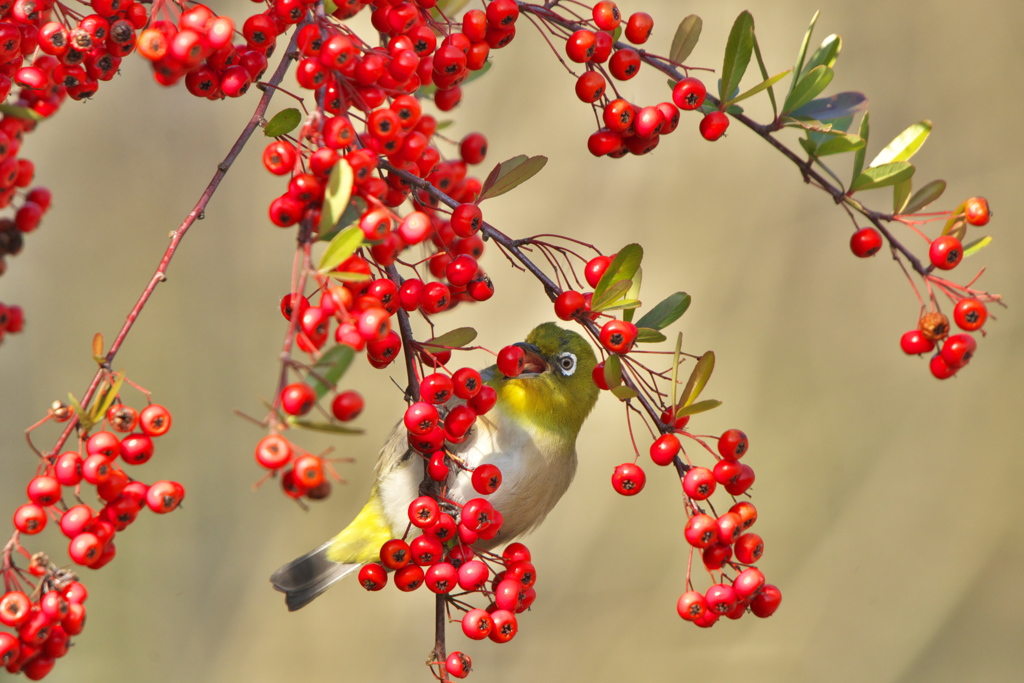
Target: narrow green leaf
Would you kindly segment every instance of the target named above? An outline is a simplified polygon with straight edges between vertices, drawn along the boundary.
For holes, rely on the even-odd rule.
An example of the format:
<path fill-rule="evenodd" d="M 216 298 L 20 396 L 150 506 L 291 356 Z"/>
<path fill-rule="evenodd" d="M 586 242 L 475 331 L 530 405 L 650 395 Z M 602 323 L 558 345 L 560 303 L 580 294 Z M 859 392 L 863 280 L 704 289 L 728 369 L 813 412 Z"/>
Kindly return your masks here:
<path fill-rule="evenodd" d="M 802 41 L 793 70 L 794 77 L 790 84 L 790 89 L 787 95 L 787 101 L 792 94 L 798 79 L 803 74 L 803 70 L 806 54 L 815 25 L 821 10 L 815 12 L 810 21 Z"/>
<path fill-rule="evenodd" d="M 691 302 L 691 296 L 684 292 L 677 292 L 670 295 L 656 305 L 636 322 L 637 327 L 646 327 L 658 330 L 663 329 L 677 320 L 685 313 Z"/>
<path fill-rule="evenodd" d="M 637 397 L 638 395 L 636 391 L 628 386 L 623 385 L 611 389 L 611 393 L 621 401 L 625 401 Z"/>
<path fill-rule="evenodd" d="M 893 186 L 893 214 L 900 214 L 906 205 L 911 195 L 912 189 L 912 178 L 899 182 Z"/>
<path fill-rule="evenodd" d="M 853 192 L 889 186 L 906 180 L 912 177 L 915 171 L 915 167 L 907 161 L 901 161 L 870 167 L 863 171 L 853 182 L 849 188 Z"/>
<path fill-rule="evenodd" d="M 808 138 L 800 138 L 798 141 L 802 148 L 806 151 L 809 156 L 815 156 L 817 149 L 817 144 L 812 140 Z"/>
<path fill-rule="evenodd" d="M 763 80 L 768 80 L 768 74 L 760 49 L 755 30 L 755 32 L 752 32 L 753 44 L 753 52 L 757 62 Z M 773 118 L 777 118 L 778 114 L 777 103 L 773 87 L 769 84 L 768 89 L 768 93 L 773 112 Z"/>
<path fill-rule="evenodd" d="M 685 406 L 676 411 L 676 419 L 686 416 L 704 412 L 716 408 L 722 404 L 722 401 L 710 399 L 708 400 L 700 401 L 687 406 Z"/>
<path fill-rule="evenodd" d="M 355 253 L 358 248 L 362 245 L 364 236 L 358 225 L 343 229 L 330 241 L 319 262 L 318 269 L 321 273 L 326 274 L 331 271 Z"/>
<path fill-rule="evenodd" d="M 946 182 L 940 179 L 929 182 L 913 194 L 902 213 L 911 214 L 916 213 L 941 197 L 946 188 Z"/>
<path fill-rule="evenodd" d="M 450 119 L 444 119 L 446 120 L 439 121 L 436 125 L 436 130 L 443 130 L 453 125 L 454 121 Z"/>
<path fill-rule="evenodd" d="M 332 230 L 348 207 L 354 182 L 353 170 L 346 160 L 340 159 L 331 170 L 321 209 L 320 230 L 326 232 Z"/>
<path fill-rule="evenodd" d="M 30 108 L 22 106 L 7 104 L 0 104 L 0 114 L 22 119 L 34 121 L 40 121 L 47 118 Z"/>
<path fill-rule="evenodd" d="M 600 296 L 596 295 L 591 299 L 591 312 L 599 312 L 608 310 L 621 299 L 631 286 L 632 284 L 631 280 L 621 280 L 606 288 Z"/>
<path fill-rule="evenodd" d="M 820 94 L 830 83 L 834 75 L 833 70 L 826 66 L 819 65 L 801 77 L 793 91 L 787 98 L 783 106 L 783 114 L 788 114 L 808 103 Z"/>
<path fill-rule="evenodd" d="M 322 355 L 313 368 L 311 372 L 307 374 L 303 381 L 313 389 L 318 400 L 334 388 L 337 383 L 347 370 L 355 356 L 354 348 L 345 344 L 337 344 Z"/>
<path fill-rule="evenodd" d="M 680 22 L 672 41 L 669 56 L 670 61 L 680 64 L 689 56 L 698 42 L 702 28 L 702 21 L 699 16 L 691 14 L 686 17 Z"/>
<path fill-rule="evenodd" d="M 326 15 L 330 15 L 334 13 L 338 8 L 336 3 L 332 0 L 324 0 L 324 9 Z"/>
<path fill-rule="evenodd" d="M 862 172 L 864 165 L 866 150 L 866 145 L 855 152 L 852 178 L 856 179 Z M 859 132 L 859 136 L 867 142 L 869 138 L 869 111 L 865 111 L 860 123 Z"/>
<path fill-rule="evenodd" d="M 624 297 L 625 301 L 623 303 L 629 303 L 636 302 L 636 306 L 624 306 L 623 319 L 628 322 L 632 322 L 636 308 L 640 306 L 639 297 L 642 280 L 642 268 L 638 268 L 636 272 L 631 279 L 632 284 L 629 290 L 625 293 Z"/>
<path fill-rule="evenodd" d="M 868 106 L 868 99 L 863 93 L 849 91 L 813 100 L 802 106 L 791 111 L 789 115 L 795 118 L 806 118 L 825 121 L 850 117 Z"/>
<path fill-rule="evenodd" d="M 673 357 L 671 376 L 671 406 L 677 406 L 678 373 L 680 360 L 683 334 L 678 332 Z"/>
<path fill-rule="evenodd" d="M 910 126 L 890 142 L 875 158 L 868 166 L 872 167 L 893 162 L 908 161 L 924 143 L 932 130 L 932 121 L 924 120 Z"/>
<path fill-rule="evenodd" d="M 369 274 L 356 272 L 338 271 L 333 271 L 325 273 L 325 275 L 343 282 L 359 282 L 370 281 L 374 278 Z"/>
<path fill-rule="evenodd" d="M 464 348 L 473 342 L 477 336 L 477 331 L 471 327 L 460 327 L 423 342 L 422 346 L 429 352 L 434 353 L 455 348 Z"/>
<path fill-rule="evenodd" d="M 715 362 L 715 357 L 713 351 L 707 351 L 701 357 L 695 365 L 679 399 L 678 407 L 683 407 L 691 405 L 694 402 L 708 382 L 713 371 Z"/>
<path fill-rule="evenodd" d="M 963 256 L 966 257 L 973 255 L 991 243 L 992 239 L 992 236 L 985 236 L 966 245 L 964 245 Z"/>
<path fill-rule="evenodd" d="M 662 333 L 657 330 L 650 328 L 638 326 L 638 332 L 636 340 L 637 343 L 658 343 L 666 341 L 667 337 Z"/>
<path fill-rule="evenodd" d="M 113 385 L 107 390 L 103 392 L 102 396 L 93 402 L 94 409 L 92 418 L 96 422 L 100 422 L 105 417 L 107 412 L 117 398 L 125 379 L 124 373 L 120 372 L 114 374 L 115 380 Z"/>
<path fill-rule="evenodd" d="M 288 108 L 279 112 L 273 116 L 264 129 L 265 136 L 270 137 L 276 137 L 287 134 L 296 128 L 301 121 L 301 114 L 297 108 Z"/>
<path fill-rule="evenodd" d="M 832 34 L 825 39 L 817 50 L 812 55 L 803 67 L 805 73 L 820 65 L 826 66 L 834 69 L 834 65 L 842 46 L 842 40 L 838 35 Z"/>
<path fill-rule="evenodd" d="M 91 420 L 87 412 L 81 405 L 79 401 L 73 395 L 69 393 L 69 405 L 78 417 L 79 428 L 82 433 L 88 433 L 96 423 Z"/>
<path fill-rule="evenodd" d="M 611 354 L 604 362 L 603 374 L 607 386 L 612 389 L 621 385 L 622 376 L 621 359 L 617 354 Z"/>
<path fill-rule="evenodd" d="M 943 228 L 941 235 L 951 234 L 955 228 L 963 228 L 964 222 L 964 212 L 966 201 L 962 202 L 952 211 Z"/>
<path fill-rule="evenodd" d="M 443 13 L 443 16 L 452 17 L 456 14 L 467 4 L 469 0 L 440 0 L 433 9 L 439 13 Z"/>
<path fill-rule="evenodd" d="M 363 429 L 349 427 L 331 423 L 321 423 L 303 419 L 299 419 L 294 416 L 288 416 L 285 421 L 291 426 L 316 431 L 329 433 L 350 435 L 363 433 Z"/>
<path fill-rule="evenodd" d="M 639 300 L 623 298 L 610 305 L 607 305 L 602 308 L 602 312 L 606 312 L 616 310 L 622 310 L 629 314 L 635 309 L 640 307 L 641 303 Z M 628 289 L 627 292 L 622 296 L 628 296 Z"/>
<path fill-rule="evenodd" d="M 846 153 L 862 149 L 867 144 L 864 140 L 858 136 L 851 134 L 840 134 L 831 136 L 818 147 L 817 156 L 825 156 L 835 154 Z"/>
<path fill-rule="evenodd" d="M 847 133 L 852 122 L 852 116 L 835 119 L 824 125 L 828 125 L 831 129 L 826 132 L 808 131 L 808 137 L 818 145 L 820 145 L 838 135 Z"/>
<path fill-rule="evenodd" d="M 771 77 L 732 99 L 724 106 L 728 106 L 748 98 L 764 90 L 769 88 L 784 77 L 790 72 L 788 70 Z"/>
<path fill-rule="evenodd" d="M 738 16 L 733 25 L 727 42 L 719 91 L 721 100 L 726 101 L 737 88 L 749 63 L 753 46 L 753 19 L 749 11 L 744 10 Z"/>
<path fill-rule="evenodd" d="M 317 241 L 329 241 L 335 237 L 341 230 L 357 223 L 367 208 L 367 202 L 362 198 L 357 196 L 352 198 L 349 204 L 338 219 L 333 228 L 325 232 L 318 233 Z"/>
<path fill-rule="evenodd" d="M 635 274 L 639 271 L 643 256 L 643 249 L 639 244 L 631 243 L 620 249 L 611 262 L 595 288 L 593 299 L 601 298 L 606 289 L 617 282 L 624 280 L 632 280 Z"/>
<path fill-rule="evenodd" d="M 487 178 L 477 202 L 503 194 L 511 190 L 528 180 L 539 172 L 547 162 L 547 157 L 541 156 L 527 157 L 523 155 L 519 155 L 511 159 L 499 163 Z"/>

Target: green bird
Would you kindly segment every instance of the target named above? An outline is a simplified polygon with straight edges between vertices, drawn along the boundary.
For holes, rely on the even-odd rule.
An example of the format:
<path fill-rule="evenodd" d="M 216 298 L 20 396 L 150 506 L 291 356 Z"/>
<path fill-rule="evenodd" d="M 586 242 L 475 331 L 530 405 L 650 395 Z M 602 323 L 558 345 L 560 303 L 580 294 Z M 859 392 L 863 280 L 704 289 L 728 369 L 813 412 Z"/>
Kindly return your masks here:
<path fill-rule="evenodd" d="M 591 377 L 597 360 L 589 343 L 579 334 L 548 322 L 535 328 L 519 346 L 525 353 L 524 371 L 516 377 L 505 377 L 493 365 L 480 374 L 498 394 L 494 408 L 478 418 L 463 442 L 446 447 L 470 468 L 489 463 L 499 467 L 503 478 L 501 488 L 485 497 L 505 518 L 499 533 L 490 541 L 479 540 L 477 547 L 488 549 L 500 546 L 538 526 L 561 498 L 572 481 L 577 467 L 576 438 L 597 400 L 598 390 Z M 291 612 L 305 606 L 334 583 L 369 562 L 379 561 L 380 545 L 393 538 L 401 538 L 408 526 L 408 507 L 420 494 L 424 460 L 408 447 L 405 426 L 400 422 L 383 446 L 375 466 L 375 481 L 367 503 L 353 521 L 330 541 L 278 569 L 271 577 L 274 588 L 286 594 L 286 604 Z M 448 474 L 448 497 L 460 504 L 480 496 L 471 485 L 471 472 L 460 468 Z"/>

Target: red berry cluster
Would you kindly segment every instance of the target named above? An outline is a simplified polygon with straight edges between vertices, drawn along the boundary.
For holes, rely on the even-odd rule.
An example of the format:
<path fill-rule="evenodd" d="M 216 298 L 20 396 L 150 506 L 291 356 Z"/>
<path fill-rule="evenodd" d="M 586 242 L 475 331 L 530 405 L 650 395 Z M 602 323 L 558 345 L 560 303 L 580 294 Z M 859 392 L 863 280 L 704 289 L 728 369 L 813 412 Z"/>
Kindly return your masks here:
<path fill-rule="evenodd" d="M 900 340 L 901 349 L 908 355 L 920 355 L 938 350 L 929 360 L 929 368 L 933 376 L 939 379 L 946 379 L 954 375 L 972 359 L 976 349 L 976 340 L 968 332 L 981 331 L 988 317 L 988 311 L 985 303 L 974 290 L 954 285 L 946 280 L 930 275 L 925 278 L 947 294 L 954 301 L 953 318 L 957 326 L 965 332 L 952 335 L 948 317 L 941 313 L 935 305 L 919 318 L 917 327 L 904 333 Z M 984 226 L 989 222 L 991 215 L 987 200 L 981 197 L 970 197 L 956 211 L 937 214 L 942 217 L 949 216 L 941 236 L 930 241 L 929 256 L 933 269 L 950 270 L 959 265 L 965 255 L 962 240 L 968 226 Z M 882 235 L 873 227 L 865 227 L 856 231 L 851 239 L 850 248 L 856 256 L 864 258 L 873 255 L 879 251 L 883 243 Z"/>
<path fill-rule="evenodd" d="M 18 333 L 22 331 L 24 323 L 24 316 L 22 306 L 14 305 L 6 305 L 0 302 L 0 342 L 7 333 Z"/>
<path fill-rule="evenodd" d="M 119 464 L 134 466 L 147 462 L 154 453 L 154 439 L 169 431 L 172 416 L 162 405 L 150 404 L 140 412 L 120 403 L 109 406 L 104 421 L 111 431 L 102 430 L 82 438 L 84 449 L 43 456 L 37 473 L 27 486 L 28 502 L 17 508 L 12 519 L 16 532 L 4 549 L 0 569 L 8 591 L 0 600 L 0 623 L 15 629 L 15 633 L 0 632 L 0 660 L 11 673 L 23 673 L 33 681 L 42 678 L 53 668 L 55 660 L 68 652 L 70 637 L 79 634 L 84 626 L 86 590 L 73 571 L 56 567 L 43 552 L 30 555 L 19 543 L 19 535 L 38 535 L 51 519 L 58 521 L 61 532 L 69 539 L 68 556 L 76 564 L 96 570 L 106 565 L 116 556 L 115 536 L 133 523 L 144 508 L 163 514 L 174 510 L 184 497 L 184 488 L 178 482 L 158 481 L 149 485 L 131 478 Z M 98 511 L 81 500 L 82 482 L 93 486 L 102 505 Z M 49 417 L 63 423 L 74 415 L 67 407 L 56 403 Z M 31 560 L 27 570 L 17 567 L 14 562 L 15 550 Z M 68 506 L 64 500 L 65 487 L 73 487 L 76 504 Z M 38 577 L 39 583 L 31 590 L 22 586 L 29 577 Z"/>

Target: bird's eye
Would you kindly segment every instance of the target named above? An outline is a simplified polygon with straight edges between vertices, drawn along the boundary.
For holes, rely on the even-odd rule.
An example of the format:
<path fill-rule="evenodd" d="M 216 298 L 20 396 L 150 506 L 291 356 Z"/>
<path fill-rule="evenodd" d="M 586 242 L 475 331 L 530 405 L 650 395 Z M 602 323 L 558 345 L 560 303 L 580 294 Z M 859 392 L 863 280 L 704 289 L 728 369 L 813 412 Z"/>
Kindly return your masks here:
<path fill-rule="evenodd" d="M 576 355 L 567 352 L 560 355 L 557 360 L 558 364 L 563 375 L 568 376 L 572 375 L 576 368 Z"/>

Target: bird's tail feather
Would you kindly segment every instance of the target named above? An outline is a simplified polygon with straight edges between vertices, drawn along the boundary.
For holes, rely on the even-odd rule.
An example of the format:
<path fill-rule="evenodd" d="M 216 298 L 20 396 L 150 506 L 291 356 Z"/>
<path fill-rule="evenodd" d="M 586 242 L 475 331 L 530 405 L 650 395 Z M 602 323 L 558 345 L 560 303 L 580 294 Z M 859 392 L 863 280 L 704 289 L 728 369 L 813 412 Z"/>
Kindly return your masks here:
<path fill-rule="evenodd" d="M 329 588 L 332 584 L 360 568 L 359 564 L 336 563 L 327 558 L 327 553 L 331 541 L 284 565 L 272 574 L 270 579 L 275 589 L 285 593 L 288 610 L 292 612 L 303 607 Z"/>

